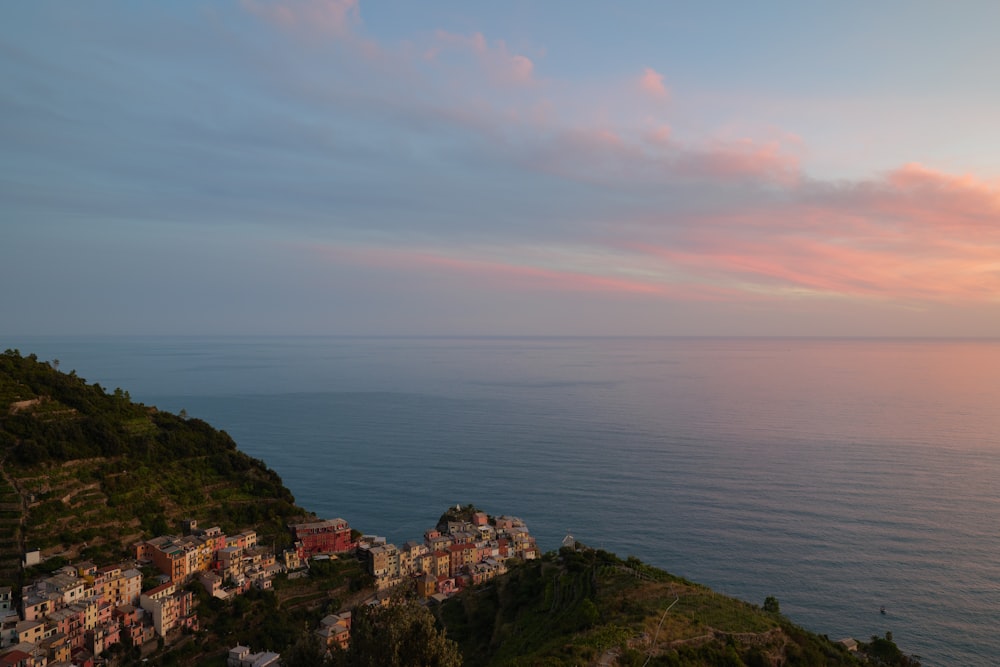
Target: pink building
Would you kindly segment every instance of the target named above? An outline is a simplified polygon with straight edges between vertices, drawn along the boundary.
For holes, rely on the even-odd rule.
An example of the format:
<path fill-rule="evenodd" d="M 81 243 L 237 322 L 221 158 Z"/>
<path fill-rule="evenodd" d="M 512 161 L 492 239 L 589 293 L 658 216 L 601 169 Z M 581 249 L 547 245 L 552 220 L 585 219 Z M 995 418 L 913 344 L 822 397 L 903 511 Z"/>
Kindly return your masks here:
<path fill-rule="evenodd" d="M 319 554 L 341 553 L 351 551 L 357 546 L 351 537 L 351 530 L 347 521 L 338 518 L 336 519 L 290 525 L 300 558 L 305 558 L 312 555 Z"/>

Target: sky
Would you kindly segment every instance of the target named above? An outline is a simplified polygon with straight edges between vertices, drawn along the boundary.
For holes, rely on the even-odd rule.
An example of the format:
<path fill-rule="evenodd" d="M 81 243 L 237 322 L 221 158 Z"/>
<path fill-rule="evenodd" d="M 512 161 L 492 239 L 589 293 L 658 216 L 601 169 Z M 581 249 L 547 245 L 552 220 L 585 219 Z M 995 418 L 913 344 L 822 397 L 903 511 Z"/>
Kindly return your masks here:
<path fill-rule="evenodd" d="M 267 0 L 78 3 L 35 1 L 0 3 L 0 334 L 945 336 L 1000 337 L 1000 39 L 1000 2 L 670 2 Z"/>

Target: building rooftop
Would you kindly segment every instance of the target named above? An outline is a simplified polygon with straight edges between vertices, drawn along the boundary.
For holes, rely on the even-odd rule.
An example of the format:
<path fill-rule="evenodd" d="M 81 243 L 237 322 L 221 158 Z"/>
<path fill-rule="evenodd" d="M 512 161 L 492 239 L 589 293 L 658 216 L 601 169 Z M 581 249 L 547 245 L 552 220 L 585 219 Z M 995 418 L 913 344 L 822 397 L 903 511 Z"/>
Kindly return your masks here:
<path fill-rule="evenodd" d="M 289 527 L 296 531 L 309 530 L 317 530 L 325 528 L 334 528 L 339 529 L 348 527 L 347 521 L 341 518 L 334 518 L 336 519 L 323 520 L 297 524 L 289 524 Z"/>

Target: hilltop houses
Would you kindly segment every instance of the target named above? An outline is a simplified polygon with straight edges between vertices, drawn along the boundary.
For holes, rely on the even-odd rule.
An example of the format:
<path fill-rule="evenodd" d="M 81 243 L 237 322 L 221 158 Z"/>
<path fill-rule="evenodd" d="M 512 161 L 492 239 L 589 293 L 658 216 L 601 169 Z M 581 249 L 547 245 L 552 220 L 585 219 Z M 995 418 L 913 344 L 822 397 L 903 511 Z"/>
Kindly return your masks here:
<path fill-rule="evenodd" d="M 376 592 L 367 602 L 372 605 L 387 604 L 391 600 L 390 589 L 410 581 L 420 599 L 441 601 L 466 586 L 481 584 L 507 572 L 507 561 L 512 558 L 530 560 L 538 557 L 538 547 L 522 519 L 506 516 L 494 519 L 482 512 L 473 512 L 470 520 L 448 521 L 441 526 L 424 532 L 423 541 L 409 540 L 399 547 L 380 536 L 364 535 L 356 542 L 356 554 L 374 580 Z M 316 632 L 323 644 L 330 648 L 348 646 L 351 626 L 350 611 L 325 617 Z"/>
<path fill-rule="evenodd" d="M 336 646 L 342 649 L 347 649 L 349 644 L 352 615 L 352 611 L 345 611 L 338 614 L 332 614 L 323 618 L 320 623 L 320 627 L 316 632 L 322 643 L 328 647 L 332 647 Z"/>
<path fill-rule="evenodd" d="M 466 586 L 480 584 L 506 572 L 508 558 L 531 560 L 539 555 L 533 538 L 522 520 L 504 515 L 495 519 L 478 511 L 468 520 L 449 521 L 425 533 L 422 540 L 409 540 L 399 547 L 378 536 L 356 536 L 345 519 L 318 520 L 289 525 L 295 547 L 277 555 L 260 545 L 253 529 L 227 536 L 218 526 L 201 529 L 195 520 L 185 521 L 185 535 L 162 535 L 133 544 L 135 561 L 101 566 L 86 562 L 64 567 L 23 587 L 19 606 L 10 587 L 0 587 L 0 665 L 94 665 L 109 648 L 118 645 L 140 646 L 159 637 L 169 642 L 181 632 L 200 629 L 195 597 L 186 585 L 196 579 L 211 596 L 223 599 L 247 592 L 252 586 L 267 591 L 279 573 L 306 565 L 308 561 L 348 552 L 355 553 L 375 582 L 376 592 L 371 604 L 388 604 L 391 588 L 410 581 L 421 599 L 441 600 Z M 328 648 L 349 646 L 351 613 L 347 611 L 326 616 L 315 633 Z M 252 653 L 248 647 L 238 646 L 227 655 L 230 666 L 277 664 L 277 653 Z M 159 571 L 159 583 L 148 582 L 144 589 L 142 569 Z"/>
<path fill-rule="evenodd" d="M 21 595 L 20 614 L 13 608 L 10 588 L 0 589 L 0 660 L 23 651 L 31 657 L 30 665 L 82 663 L 99 658 L 109 647 L 124 642 L 134 646 L 184 630 L 195 631 L 199 626 L 194 596 L 184 585 L 196 577 L 212 595 L 222 598 L 245 592 L 252 586 L 267 590 L 276 575 L 286 569 L 269 550 L 258 547 L 256 532 L 249 530 L 227 537 L 218 526 L 200 530 L 195 520 L 188 520 L 185 525 L 187 534 L 183 536 L 165 535 L 133 544 L 136 561 L 99 567 L 89 562 L 63 567 L 49 576 L 25 585 Z M 143 562 L 161 572 L 164 583 L 143 592 L 143 576 L 138 568 Z"/>
<path fill-rule="evenodd" d="M 194 612 L 192 592 L 179 590 L 176 582 L 169 582 L 149 590 L 140 596 L 140 607 L 149 614 L 155 631 L 158 636 L 165 637 L 170 630 L 181 627 L 193 630 L 197 629 L 197 617 Z"/>
<path fill-rule="evenodd" d="M 377 590 L 382 591 L 411 579 L 421 597 L 428 598 L 443 593 L 447 595 L 466 585 L 483 583 L 507 571 L 506 561 L 511 558 L 529 560 L 538 557 L 537 546 L 525 523 L 518 518 L 505 516 L 492 519 L 482 512 L 475 512 L 470 521 L 448 521 L 442 526 L 443 530 L 433 529 L 426 531 L 422 542 L 408 541 L 400 548 L 380 537 L 362 536 L 357 547 L 357 554 L 375 580 Z"/>
<path fill-rule="evenodd" d="M 152 638 L 153 628 L 135 630 L 142 622 L 134 612 L 134 605 L 139 603 L 142 577 L 138 570 L 126 564 L 98 568 L 89 562 L 62 567 L 51 575 L 28 584 L 22 590 L 20 615 L 11 609 L 5 609 L 0 624 L 0 647 L 13 649 L 3 656 L 24 652 L 32 657 L 29 665 L 43 665 L 63 662 L 68 664 L 70 660 L 83 662 L 101 655 L 107 648 L 122 641 L 123 636 L 137 642 Z"/>
<path fill-rule="evenodd" d="M 167 535 L 134 544 L 137 560 L 150 562 L 172 582 L 183 582 L 196 577 L 213 596 L 222 598 L 246 592 L 252 586 L 265 590 L 270 588 L 273 577 L 287 569 L 269 549 L 258 547 L 256 531 L 249 530 L 229 536 L 223 534 L 219 526 L 200 530 L 195 521 L 189 520 L 186 525 L 190 534 L 181 537 Z"/>
<path fill-rule="evenodd" d="M 227 659 L 227 667 L 280 667 L 280 654 L 272 652 L 264 652 L 252 653 L 250 647 L 239 645 L 229 651 Z"/>

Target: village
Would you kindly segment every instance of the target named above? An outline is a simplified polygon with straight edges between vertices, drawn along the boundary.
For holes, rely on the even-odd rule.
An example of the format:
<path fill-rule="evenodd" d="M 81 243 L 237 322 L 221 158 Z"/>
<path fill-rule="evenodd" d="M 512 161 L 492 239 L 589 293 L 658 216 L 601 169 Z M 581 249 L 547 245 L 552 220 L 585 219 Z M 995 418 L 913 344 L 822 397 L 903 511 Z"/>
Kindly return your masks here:
<path fill-rule="evenodd" d="M 134 558 L 124 562 L 101 566 L 85 561 L 65 566 L 22 587 L 19 604 L 10 586 L 0 587 L 0 667 L 92 667 L 102 663 L 113 647 L 138 648 L 142 656 L 175 642 L 186 633 L 199 630 L 197 602 L 189 584 L 198 582 L 209 595 L 223 600 L 246 593 L 252 588 L 269 591 L 279 574 L 292 578 L 308 577 L 310 562 L 357 556 L 374 583 L 374 590 L 363 604 L 390 604 L 394 593 L 406 584 L 423 603 L 439 602 L 468 586 L 480 584 L 506 572 L 509 559 L 531 560 L 539 556 L 536 544 L 523 520 L 507 516 L 492 517 L 475 510 L 468 520 L 447 521 L 425 532 L 422 540 L 412 540 L 398 546 L 379 536 L 358 535 L 343 518 L 288 524 L 294 547 L 277 552 L 259 543 L 254 529 L 227 536 L 219 527 L 200 528 L 196 519 L 185 520 L 180 535 L 162 535 L 133 544 Z M 344 609 L 323 618 L 314 632 L 328 650 L 350 646 L 351 611 Z M 280 664 L 280 654 L 272 651 L 254 652 L 250 646 L 237 645 L 229 651 L 227 664 L 233 667 L 266 667 Z M 38 551 L 25 554 L 25 567 L 41 563 Z M 151 582 L 142 572 L 158 572 Z"/>

